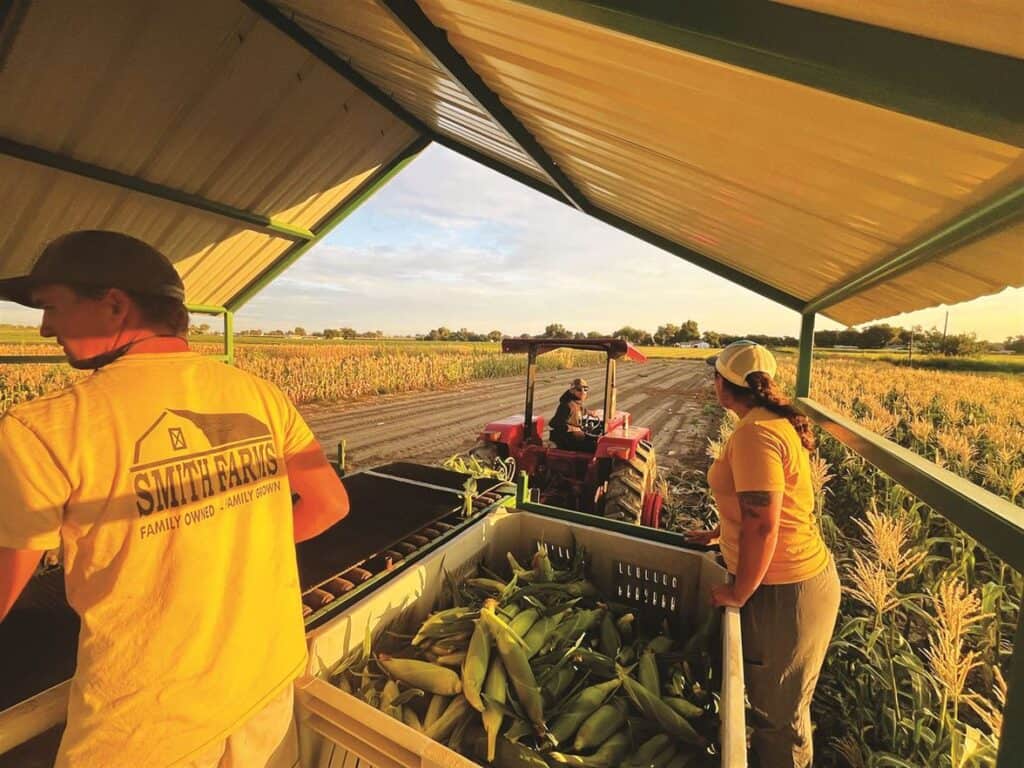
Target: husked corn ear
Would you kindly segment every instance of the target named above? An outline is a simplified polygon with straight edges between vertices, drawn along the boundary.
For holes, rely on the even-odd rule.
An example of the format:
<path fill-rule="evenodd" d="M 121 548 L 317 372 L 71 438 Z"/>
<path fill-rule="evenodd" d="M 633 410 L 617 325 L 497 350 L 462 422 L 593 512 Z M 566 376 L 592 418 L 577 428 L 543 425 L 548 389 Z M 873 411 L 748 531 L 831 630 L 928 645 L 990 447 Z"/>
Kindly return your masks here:
<path fill-rule="evenodd" d="M 462 691 L 470 705 L 479 712 L 484 712 L 484 707 L 480 694 L 488 671 L 490 656 L 490 640 L 482 621 L 478 619 L 462 664 Z"/>
<path fill-rule="evenodd" d="M 507 702 L 507 678 L 501 659 L 495 655 L 491 660 L 484 687 L 485 700 L 482 721 L 487 737 L 487 758 L 489 762 L 495 760 L 496 741 L 503 719 L 503 711 L 500 707 Z"/>
<path fill-rule="evenodd" d="M 576 752 L 586 751 L 598 746 L 612 734 L 618 731 L 626 722 L 628 709 L 624 701 L 618 699 L 602 705 L 584 721 L 577 732 L 572 748 Z"/>
<path fill-rule="evenodd" d="M 461 692 L 461 682 L 458 675 L 451 669 L 428 662 L 412 659 L 398 659 L 380 655 L 377 662 L 391 678 L 395 678 L 411 686 L 428 692 L 450 696 Z"/>
<path fill-rule="evenodd" d="M 618 765 L 630 749 L 630 738 L 627 730 L 621 730 L 606 740 L 594 754 L 589 756 L 569 754 L 554 752 L 549 753 L 549 757 L 556 762 L 579 768 L 611 768 Z"/>

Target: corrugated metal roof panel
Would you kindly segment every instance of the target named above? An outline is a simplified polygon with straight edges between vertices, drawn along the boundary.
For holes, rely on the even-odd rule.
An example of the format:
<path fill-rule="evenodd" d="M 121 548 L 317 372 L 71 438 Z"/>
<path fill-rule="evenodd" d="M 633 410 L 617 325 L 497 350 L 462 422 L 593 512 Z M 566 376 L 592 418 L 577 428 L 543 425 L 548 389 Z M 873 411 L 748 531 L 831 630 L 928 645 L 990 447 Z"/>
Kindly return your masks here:
<path fill-rule="evenodd" d="M 414 141 L 416 132 L 240 3 L 173 2 L 141 3 L 124 0 L 87 4 L 41 0 L 32 3 L 15 37 L 0 80 L 0 136 L 307 229 L 315 228 L 372 173 Z M 15 232 L 8 231 L 0 262 L 0 274 L 17 274 L 33 261 L 44 241 L 76 226 L 107 226 L 169 246 L 170 254 L 185 271 L 190 302 L 214 305 L 226 302 L 292 245 L 291 241 L 248 230 L 229 220 L 59 172 L 16 162 L 17 173 L 0 175 L 0 195 L 17 198 Z M 47 201 L 28 208 L 20 204 L 25 200 Z"/>
<path fill-rule="evenodd" d="M 528 128 L 544 148 L 598 206 L 808 301 L 847 280 L 1024 178 L 1024 150 L 513 2 L 486 0 L 421 0 L 422 7 L 488 85 Z M 926 306 L 936 292 L 911 282 L 903 294 L 904 306 Z M 991 292 L 1018 279 L 1011 271 L 983 292 Z M 893 313 L 881 300 L 869 318 Z M 826 315 L 853 316 L 847 308 L 824 311 Z"/>
<path fill-rule="evenodd" d="M 128 232 L 150 243 L 167 255 L 182 275 L 185 283 L 187 300 L 192 303 L 222 305 L 232 294 L 219 289 L 227 276 L 242 279 L 252 275 L 293 245 L 292 241 L 248 230 L 221 217 L 33 164 L 0 155 L 0 179 L 17 179 L 17 184 L 0 184 L 0 253 L 4 254 L 3 276 L 25 274 L 48 241 L 67 231 L 91 228 L 102 228 Z"/>
<path fill-rule="evenodd" d="M 970 47 L 1024 58 L 1024 4 L 1017 0 L 881 0 L 775 0 L 786 4 L 883 27 L 950 42 Z"/>
<path fill-rule="evenodd" d="M 374 0 L 351 0 L 341 3 L 324 0 L 275 0 L 275 4 L 292 16 L 294 20 L 424 123 L 440 133 L 477 150 L 545 183 L 551 184 L 545 173 L 459 83 L 454 80 L 422 45 L 408 34 L 384 7 Z"/>
<path fill-rule="evenodd" d="M 827 311 L 829 315 L 846 324 L 858 324 L 872 319 L 898 314 L 941 304 L 952 304 L 1001 291 L 1006 286 L 1024 286 L 1024 221 L 988 237 L 977 240 L 949 255 L 892 279 L 838 304 Z"/>

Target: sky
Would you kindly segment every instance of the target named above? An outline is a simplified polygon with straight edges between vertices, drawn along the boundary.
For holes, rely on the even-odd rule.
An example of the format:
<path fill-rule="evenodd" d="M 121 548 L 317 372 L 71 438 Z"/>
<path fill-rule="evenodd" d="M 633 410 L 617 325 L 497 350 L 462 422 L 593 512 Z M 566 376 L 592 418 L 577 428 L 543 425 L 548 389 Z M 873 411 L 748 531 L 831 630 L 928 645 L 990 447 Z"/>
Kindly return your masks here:
<path fill-rule="evenodd" d="M 548 323 L 560 323 L 571 330 L 611 332 L 627 324 L 653 332 L 661 324 L 696 320 L 701 330 L 798 336 L 798 314 L 587 216 L 435 144 L 236 314 L 236 328 L 289 329 L 300 326 L 311 332 L 328 327 L 383 331 L 386 335 L 411 335 L 442 326 L 479 332 L 540 333 Z M 1012 290 L 951 307 L 933 308 L 889 319 L 893 324 L 941 327 L 949 310 L 949 333 L 976 332 L 979 338 L 997 341 L 1024 332 L 1024 289 Z M 0 323 L 38 323 L 38 313 L 0 301 Z M 817 330 L 843 327 L 819 316 Z"/>

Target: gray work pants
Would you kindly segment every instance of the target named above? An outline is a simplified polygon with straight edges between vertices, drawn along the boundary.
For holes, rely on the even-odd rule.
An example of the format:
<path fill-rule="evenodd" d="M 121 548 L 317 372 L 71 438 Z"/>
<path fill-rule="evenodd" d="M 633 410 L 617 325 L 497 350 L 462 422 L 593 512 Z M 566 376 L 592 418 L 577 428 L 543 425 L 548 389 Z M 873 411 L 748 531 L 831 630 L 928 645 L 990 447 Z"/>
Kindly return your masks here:
<path fill-rule="evenodd" d="M 811 768 L 813 747 L 810 706 L 817 681 L 835 625 L 840 599 L 840 585 L 834 562 L 830 559 L 829 565 L 818 575 L 798 583 L 782 585 L 761 585 L 741 610 L 742 639 L 746 690 L 754 712 L 749 725 L 753 726 L 752 746 L 761 768 Z"/>

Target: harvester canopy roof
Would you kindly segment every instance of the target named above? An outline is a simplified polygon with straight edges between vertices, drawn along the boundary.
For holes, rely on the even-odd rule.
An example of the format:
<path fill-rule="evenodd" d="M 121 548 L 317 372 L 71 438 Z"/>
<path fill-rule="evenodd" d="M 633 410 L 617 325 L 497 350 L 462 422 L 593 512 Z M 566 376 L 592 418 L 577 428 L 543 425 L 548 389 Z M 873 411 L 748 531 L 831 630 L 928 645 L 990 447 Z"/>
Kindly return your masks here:
<path fill-rule="evenodd" d="M 70 229 L 114 228 L 149 242 L 169 256 L 184 279 L 189 303 L 238 309 L 432 140 L 571 206 L 801 312 L 817 311 L 850 324 L 944 303 L 960 302 L 1024 284 L 1024 104 L 1024 6 L 1017 0 L 987 0 L 985 14 L 965 7 L 922 16 L 916 0 L 864 3 L 852 0 L 726 1 L 699 4 L 566 0 L 188 0 L 76 2 L 69 0 L 13 0 L 0 9 L 0 278 L 25 274 L 45 243 Z"/>
<path fill-rule="evenodd" d="M 572 349 L 605 353 L 609 358 L 616 359 L 626 358 L 639 363 L 647 363 L 647 357 L 626 340 L 619 338 L 592 338 L 588 339 L 558 338 L 537 339 L 533 338 L 504 338 L 501 343 L 502 353 L 529 353 L 532 349 L 538 356 L 559 349 Z"/>

